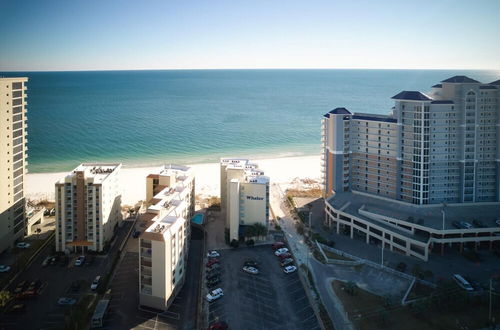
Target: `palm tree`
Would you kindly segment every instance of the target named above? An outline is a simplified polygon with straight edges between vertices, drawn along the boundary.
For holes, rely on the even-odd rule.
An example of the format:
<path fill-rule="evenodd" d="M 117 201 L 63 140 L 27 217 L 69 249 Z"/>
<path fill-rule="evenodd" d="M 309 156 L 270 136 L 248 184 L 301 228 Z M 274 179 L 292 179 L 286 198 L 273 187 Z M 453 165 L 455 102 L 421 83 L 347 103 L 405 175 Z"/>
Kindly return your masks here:
<path fill-rule="evenodd" d="M 255 232 L 255 236 L 259 237 L 257 238 L 259 239 L 263 236 L 267 236 L 267 227 L 264 225 L 260 223 L 255 223 L 253 226 Z"/>
<path fill-rule="evenodd" d="M 9 291 L 0 291 L 0 307 L 5 307 L 10 300 L 11 299 L 11 295 L 10 295 Z"/>

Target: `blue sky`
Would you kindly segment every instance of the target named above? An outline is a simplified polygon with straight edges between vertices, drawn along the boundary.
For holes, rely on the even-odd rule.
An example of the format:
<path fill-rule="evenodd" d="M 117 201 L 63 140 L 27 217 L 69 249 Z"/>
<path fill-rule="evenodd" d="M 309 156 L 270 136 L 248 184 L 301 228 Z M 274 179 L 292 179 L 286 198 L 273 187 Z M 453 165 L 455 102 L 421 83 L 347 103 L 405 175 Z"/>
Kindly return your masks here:
<path fill-rule="evenodd" d="M 330 1 L 231 0 L 183 1 L 165 0 L 161 1 L 63 0 L 0 0 L 0 71 L 49 70 L 179 69 L 252 68 L 345 68 L 500 69 L 500 1 L 492 0 L 374 1 Z"/>

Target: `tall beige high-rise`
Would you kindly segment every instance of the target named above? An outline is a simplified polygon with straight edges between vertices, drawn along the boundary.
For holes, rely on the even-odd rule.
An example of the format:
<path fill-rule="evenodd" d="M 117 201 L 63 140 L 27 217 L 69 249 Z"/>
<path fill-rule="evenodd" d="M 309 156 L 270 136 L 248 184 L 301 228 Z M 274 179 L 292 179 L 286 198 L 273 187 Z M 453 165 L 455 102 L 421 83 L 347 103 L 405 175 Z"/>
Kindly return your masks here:
<path fill-rule="evenodd" d="M 25 83 L 29 80 L 23 76 L 22 78 L 0 78 L 0 253 L 12 245 L 16 240 L 24 235 L 25 229 L 25 212 L 24 179 L 26 172 L 27 145 L 26 140 L 27 131 L 26 110 L 26 90 Z"/>

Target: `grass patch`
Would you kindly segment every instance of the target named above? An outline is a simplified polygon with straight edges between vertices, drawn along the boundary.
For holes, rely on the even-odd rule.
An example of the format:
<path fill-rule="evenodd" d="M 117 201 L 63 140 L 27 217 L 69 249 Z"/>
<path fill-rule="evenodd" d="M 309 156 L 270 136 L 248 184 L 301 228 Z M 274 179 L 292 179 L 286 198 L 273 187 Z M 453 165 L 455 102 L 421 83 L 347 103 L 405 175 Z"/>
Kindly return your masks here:
<path fill-rule="evenodd" d="M 305 197 L 318 198 L 322 197 L 322 195 L 323 191 L 321 189 L 313 188 L 311 189 L 287 189 L 287 195 L 293 197 Z"/>
<path fill-rule="evenodd" d="M 407 330 L 434 329 L 454 329 L 465 328 L 474 329 L 488 327 L 488 300 L 470 296 L 466 294 L 461 290 L 452 289 L 443 293 L 433 295 L 412 304 L 405 306 L 394 304 L 389 305 L 386 298 L 378 296 L 360 288 L 356 288 L 354 294 L 350 294 L 344 289 L 345 283 L 335 280 L 332 283 L 333 290 L 342 302 L 345 310 L 356 329 L 403 329 Z M 500 316 L 500 308 L 495 308 L 492 315 L 498 320 Z M 499 303 L 500 298 L 496 298 L 494 305 Z"/>

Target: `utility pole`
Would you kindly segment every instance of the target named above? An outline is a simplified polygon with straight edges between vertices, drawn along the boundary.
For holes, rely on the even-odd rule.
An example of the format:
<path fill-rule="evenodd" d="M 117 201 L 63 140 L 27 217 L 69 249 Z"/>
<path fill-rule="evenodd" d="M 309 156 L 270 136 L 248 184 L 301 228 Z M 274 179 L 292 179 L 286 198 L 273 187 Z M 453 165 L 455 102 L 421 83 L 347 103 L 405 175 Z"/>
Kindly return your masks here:
<path fill-rule="evenodd" d="M 489 319 L 488 317 L 489 322 L 492 322 L 492 277 L 490 277 L 489 295 Z"/>

